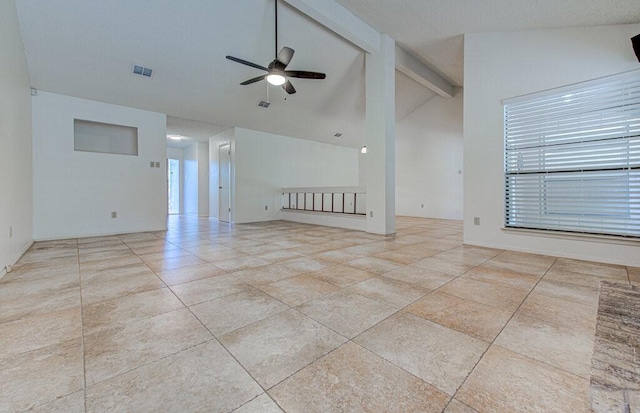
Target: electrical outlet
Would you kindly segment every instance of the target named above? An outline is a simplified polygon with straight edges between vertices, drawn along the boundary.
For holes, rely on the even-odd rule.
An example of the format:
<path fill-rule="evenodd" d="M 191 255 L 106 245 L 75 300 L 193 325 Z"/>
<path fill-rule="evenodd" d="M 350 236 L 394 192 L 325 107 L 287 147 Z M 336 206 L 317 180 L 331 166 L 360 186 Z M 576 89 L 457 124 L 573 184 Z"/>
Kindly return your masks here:
<path fill-rule="evenodd" d="M 473 222 L 475 226 L 480 225 L 480 217 L 474 217 Z"/>
<path fill-rule="evenodd" d="M 373 211 L 370 211 L 370 216 L 372 219 L 373 215 Z"/>
<path fill-rule="evenodd" d="M 111 212 L 111 217 L 112 219 L 116 219 L 117 217 L 117 212 L 113 211 L 115 212 Z"/>
<path fill-rule="evenodd" d="M 154 161 L 150 161 L 150 168 L 154 168 L 155 164 L 155 163 Z"/>
<path fill-rule="evenodd" d="M 9 238 L 12 238 L 13 234 L 13 228 L 11 225 L 9 228 Z"/>
<path fill-rule="evenodd" d="M 155 166 L 156 168 L 160 168 L 160 162 L 155 162 Z"/>
<path fill-rule="evenodd" d="M 269 210 L 268 209 L 268 207 L 266 204 L 265 206 L 265 211 Z"/>

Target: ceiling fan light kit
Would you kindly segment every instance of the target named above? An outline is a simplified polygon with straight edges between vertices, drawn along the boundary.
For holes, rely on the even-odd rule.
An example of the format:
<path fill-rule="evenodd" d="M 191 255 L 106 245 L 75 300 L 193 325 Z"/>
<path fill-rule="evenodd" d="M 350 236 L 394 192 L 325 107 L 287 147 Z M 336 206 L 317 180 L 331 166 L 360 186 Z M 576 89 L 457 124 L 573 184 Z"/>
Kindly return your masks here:
<path fill-rule="evenodd" d="M 235 57 L 227 55 L 226 58 L 241 64 L 265 71 L 268 73 L 240 83 L 240 85 L 247 85 L 264 80 L 275 86 L 281 86 L 287 94 L 294 94 L 296 91 L 289 79 L 291 78 L 314 79 L 326 79 L 325 73 L 293 70 L 287 71 L 286 68 L 293 57 L 295 51 L 288 47 L 283 47 L 278 53 L 278 26 L 277 21 L 278 15 L 277 10 L 278 0 L 275 0 L 275 59 L 266 67 Z"/>

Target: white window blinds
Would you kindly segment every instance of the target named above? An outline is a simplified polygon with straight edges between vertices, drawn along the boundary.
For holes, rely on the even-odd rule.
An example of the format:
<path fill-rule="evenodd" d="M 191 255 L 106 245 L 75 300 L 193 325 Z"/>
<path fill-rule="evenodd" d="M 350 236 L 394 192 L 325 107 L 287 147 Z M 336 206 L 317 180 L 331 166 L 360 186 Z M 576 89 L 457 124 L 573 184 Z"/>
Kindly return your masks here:
<path fill-rule="evenodd" d="M 640 237 L 640 69 L 630 72 L 504 101 L 505 137 L 505 227 L 538 229 L 635 237 Z"/>

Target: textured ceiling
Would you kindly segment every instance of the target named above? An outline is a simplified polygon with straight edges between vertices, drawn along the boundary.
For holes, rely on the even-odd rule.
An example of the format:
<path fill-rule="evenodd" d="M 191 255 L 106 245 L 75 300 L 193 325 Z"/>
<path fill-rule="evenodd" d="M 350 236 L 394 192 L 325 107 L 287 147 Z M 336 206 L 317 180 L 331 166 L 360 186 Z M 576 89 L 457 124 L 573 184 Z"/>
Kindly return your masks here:
<path fill-rule="evenodd" d="M 336 0 L 342 5 L 378 31 L 389 34 L 403 48 L 430 65 L 458 86 L 463 86 L 463 34 L 467 33 L 602 25 L 640 23 L 640 0 L 417 0 Z"/>
<path fill-rule="evenodd" d="M 357 147 L 363 145 L 365 129 L 364 53 L 351 44 L 284 4 L 279 7 L 279 45 L 292 47 L 296 52 L 288 68 L 326 72 L 326 81 L 293 79 L 298 93 L 287 97 L 281 87 L 267 87 L 266 81 L 243 87 L 239 83 L 265 72 L 224 59 L 228 54 L 266 66 L 274 57 L 274 13 L 272 0 L 239 0 L 229 1 L 195 0 L 187 3 L 170 0 L 139 1 L 121 0 L 98 1 L 72 0 L 59 1 L 31 0 L 16 2 L 32 86 L 46 91 L 166 113 L 174 118 L 169 124 L 171 132 L 186 136 L 197 133 L 198 127 L 190 127 L 186 121 L 176 122 L 178 118 L 210 123 L 212 131 L 237 126 L 273 133 Z M 433 93 L 409 79 L 398 77 L 398 117 L 403 117 L 431 98 Z M 133 63 L 155 69 L 153 79 L 135 76 L 130 73 Z M 267 100 L 267 88 L 271 105 L 267 110 L 256 106 L 260 100 Z M 337 143 L 333 136 L 337 131 L 344 135 Z"/>
<path fill-rule="evenodd" d="M 260 75 L 261 71 L 226 60 L 228 54 L 265 65 L 274 58 L 273 17 L 273 0 L 196 0 L 185 2 L 170 0 L 139 1 L 123 0 L 96 1 L 76 0 L 17 0 L 17 8 L 32 86 L 42 90 L 165 113 L 169 115 L 168 131 L 198 140 L 205 134 L 237 126 L 273 133 L 357 147 L 363 144 L 365 131 L 364 55 L 360 50 L 282 2 L 279 11 L 280 48 L 285 45 L 297 50 L 289 68 L 325 72 L 328 79 L 321 81 L 295 79 L 294 84 L 299 93 L 286 98 L 282 89 L 261 82 L 248 86 L 238 85 L 244 80 Z M 640 0 L 482 0 L 337 0 L 344 6 L 373 27 L 394 37 L 399 45 L 435 68 L 458 85 L 463 84 L 463 33 L 475 32 L 638 22 L 640 18 Z M 396 82 L 396 117 L 401 119 L 434 96 L 432 92 L 397 71 Z M 156 69 L 152 79 L 144 78 L 130 73 L 133 63 Z M 267 99 L 267 89 L 271 105 L 267 110 L 257 107 L 258 101 Z M 336 131 L 344 135 L 339 141 L 334 138 Z"/>

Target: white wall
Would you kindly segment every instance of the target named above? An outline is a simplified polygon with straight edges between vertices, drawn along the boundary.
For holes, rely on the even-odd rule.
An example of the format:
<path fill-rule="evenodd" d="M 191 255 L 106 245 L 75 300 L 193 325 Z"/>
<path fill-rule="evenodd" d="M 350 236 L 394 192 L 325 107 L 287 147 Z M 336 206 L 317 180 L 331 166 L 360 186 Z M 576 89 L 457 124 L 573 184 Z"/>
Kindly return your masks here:
<path fill-rule="evenodd" d="M 198 147 L 195 143 L 183 149 L 183 182 L 182 203 L 184 207 L 184 214 L 191 215 L 198 215 Z"/>
<path fill-rule="evenodd" d="M 239 223 L 271 220 L 278 219 L 281 205 L 281 187 L 350 186 L 358 186 L 358 149 L 344 147 L 260 132 L 236 127 L 235 134 L 235 221 Z"/>
<path fill-rule="evenodd" d="M 460 90 L 454 98 L 448 99 L 437 96 L 427 102 L 397 123 L 396 129 L 396 215 L 462 220 L 463 204 L 463 181 L 461 172 L 463 164 L 463 95 Z"/>
<path fill-rule="evenodd" d="M 182 160 L 183 158 L 183 149 L 179 148 L 167 147 L 167 159 L 177 159 Z"/>
<path fill-rule="evenodd" d="M 31 243 L 33 234 L 32 219 L 32 141 L 30 84 L 14 0 L 0 0 L 0 125 L 0 278 L 4 275 L 6 269 L 14 264 Z M 13 230 L 10 237 L 10 226 Z"/>
<path fill-rule="evenodd" d="M 209 217 L 209 146 L 208 142 L 199 142 L 197 145 L 198 177 L 198 215 L 202 217 Z"/>
<path fill-rule="evenodd" d="M 626 25 L 497 33 L 465 34 L 464 145 L 464 239 L 465 243 L 631 265 L 640 266 L 640 246 L 609 243 L 595 240 L 578 240 L 507 233 L 500 228 L 504 225 L 503 126 L 503 112 L 502 99 L 557 87 L 630 70 L 640 67 L 632 50 L 630 38 L 640 32 L 640 25 Z M 473 226 L 473 217 L 481 217 L 481 225 Z"/>
<path fill-rule="evenodd" d="M 162 114 L 50 93 L 40 92 L 32 98 L 33 112 L 34 239 L 46 239 L 87 236 L 166 229 L 167 207 L 166 168 L 166 116 Z M 74 151 L 74 118 L 134 127 L 138 127 L 138 156 L 118 155 Z M 150 168 L 151 161 L 159 163 L 159 168 Z M 111 211 L 117 212 L 117 219 L 111 219 Z"/>

